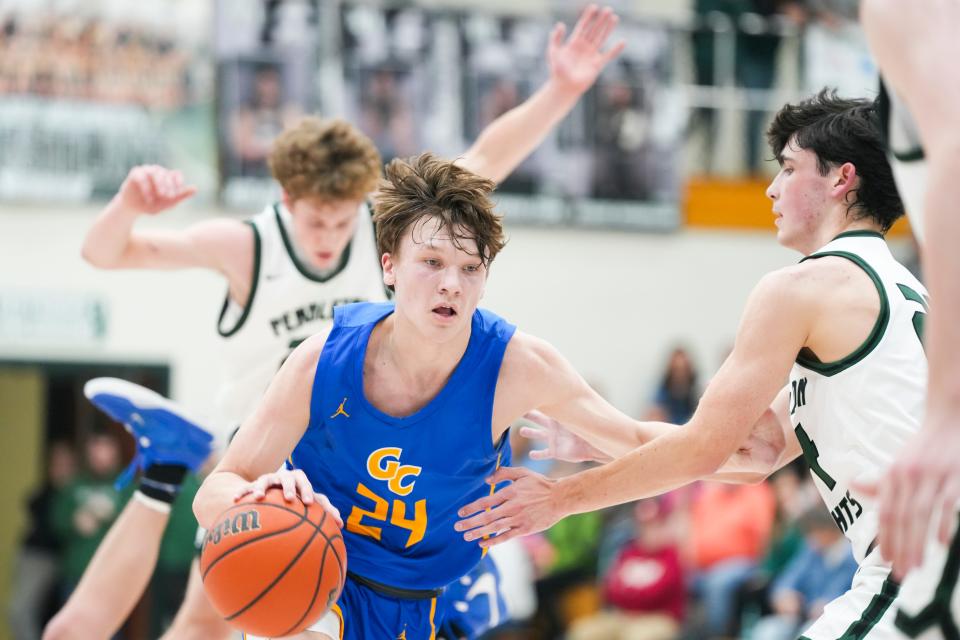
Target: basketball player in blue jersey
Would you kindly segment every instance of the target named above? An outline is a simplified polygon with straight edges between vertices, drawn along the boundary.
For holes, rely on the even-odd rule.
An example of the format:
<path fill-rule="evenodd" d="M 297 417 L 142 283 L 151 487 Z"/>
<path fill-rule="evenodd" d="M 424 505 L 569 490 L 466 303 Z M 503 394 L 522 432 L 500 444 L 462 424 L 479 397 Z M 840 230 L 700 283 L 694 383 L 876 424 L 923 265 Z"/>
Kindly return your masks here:
<path fill-rule="evenodd" d="M 505 243 L 500 221 L 489 198 L 493 183 L 453 163 L 425 154 L 406 161 L 393 160 L 373 206 L 385 285 L 395 290 L 395 303 L 361 303 L 337 308 L 332 328 L 308 339 L 288 358 L 250 419 L 244 423 L 219 465 L 208 477 L 195 498 L 194 508 L 201 525 L 210 526 L 219 513 L 246 495 L 262 498 L 270 486 L 281 486 L 287 499 L 328 500 L 342 523 L 350 572 L 340 601 L 304 637 L 325 639 L 400 638 L 433 639 L 441 620 L 436 601 L 442 587 L 470 570 L 481 559 L 482 549 L 454 530 L 459 505 L 492 492 L 486 480 L 509 455 L 508 426 L 529 411 L 540 408 L 588 431 L 601 444 L 621 441 L 618 431 L 633 422 L 599 397 L 554 348 L 479 307 L 491 263 Z M 659 433 L 655 427 L 648 431 L 631 430 L 639 443 Z M 274 472 L 288 457 L 292 468 Z M 738 473 L 735 460 L 723 472 Z"/>
<path fill-rule="evenodd" d="M 105 269 L 157 269 L 206 268 L 224 276 L 228 289 L 218 326 L 227 372 L 217 403 L 216 436 L 220 443 L 247 417 L 280 364 L 300 341 L 330 326 L 333 306 L 348 301 L 386 299 L 367 204 L 380 174 L 380 159 L 371 141 L 345 122 L 307 118 L 280 136 L 271 154 L 270 166 L 283 191 L 281 201 L 247 222 L 222 218 L 199 222 L 182 231 L 166 232 L 135 229 L 136 220 L 171 208 L 194 193 L 178 172 L 154 166 L 133 168 L 117 195 L 96 220 L 85 239 L 83 253 L 89 263 Z M 122 513 L 71 599 L 45 630 L 46 640 L 75 637 L 108 638 L 117 630 L 139 598 L 150 577 L 172 501 L 187 469 L 195 469 L 210 450 L 209 438 L 176 436 L 196 435 L 196 426 L 173 404 L 138 386 L 108 379 L 89 386 L 92 401 L 132 430 L 141 448 L 137 459 L 145 467 L 140 490 Z M 603 67 L 623 49 L 622 43 L 604 51 L 604 45 L 618 20 L 612 10 L 589 6 L 568 37 L 562 25 L 555 27 L 547 50 L 551 77 L 526 102 L 492 122 L 457 163 L 496 182 L 503 179 L 538 145 L 596 79 Z M 197 571 L 193 571 L 185 600 L 167 638 L 225 638 L 231 630 L 207 602 Z"/>
<path fill-rule="evenodd" d="M 894 0 L 863 0 L 860 17 L 893 105 L 890 114 L 891 125 L 910 117 L 914 124 L 906 155 L 902 138 L 891 135 L 889 139 L 898 185 L 905 200 L 913 229 L 921 242 L 924 277 L 932 299 L 926 330 L 926 351 L 929 358 L 929 385 L 923 429 L 906 447 L 879 486 L 881 528 L 879 536 L 880 548 L 901 576 L 922 563 L 926 550 L 933 544 L 927 530 L 936 528 L 936 543 L 949 545 L 957 519 L 957 504 L 960 499 L 960 353 L 960 253 L 956 249 L 960 236 L 960 218 L 956 211 L 960 197 L 960 85 L 956 63 L 960 53 L 960 40 L 957 36 L 960 19 L 960 3 L 955 0 L 926 0 L 905 5 Z"/>

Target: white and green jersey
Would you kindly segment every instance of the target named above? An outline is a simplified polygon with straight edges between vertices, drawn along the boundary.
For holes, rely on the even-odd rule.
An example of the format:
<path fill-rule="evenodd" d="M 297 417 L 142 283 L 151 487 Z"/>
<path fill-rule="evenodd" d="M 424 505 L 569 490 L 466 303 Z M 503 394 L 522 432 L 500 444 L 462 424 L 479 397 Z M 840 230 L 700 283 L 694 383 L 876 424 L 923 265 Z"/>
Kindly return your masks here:
<path fill-rule="evenodd" d="M 876 481 L 922 423 L 927 375 L 927 363 L 920 338 L 927 306 L 927 291 L 907 269 L 895 260 L 881 234 L 868 231 L 853 231 L 842 234 L 805 260 L 834 255 L 850 260 L 867 273 L 880 294 L 880 312 L 869 337 L 853 353 L 839 361 L 822 363 L 808 348 L 799 353 L 790 376 L 790 413 L 791 421 L 816 485 L 838 526 L 851 541 L 855 557 L 860 563 L 873 548 L 877 533 L 878 517 L 875 501 L 851 488 L 855 481 Z"/>
<path fill-rule="evenodd" d="M 243 307 L 226 298 L 218 323 L 218 332 L 222 339 L 223 382 L 216 399 L 217 438 L 223 445 L 233 431 L 254 409 L 282 363 L 296 346 L 331 323 L 335 306 L 360 301 L 382 301 L 387 299 L 369 208 L 365 204 L 360 207 L 355 234 L 343 254 L 340 264 L 329 274 L 321 276 L 312 271 L 298 255 L 289 232 L 291 214 L 280 204 L 275 204 L 248 221 L 254 232 L 254 266 L 249 298 Z"/>

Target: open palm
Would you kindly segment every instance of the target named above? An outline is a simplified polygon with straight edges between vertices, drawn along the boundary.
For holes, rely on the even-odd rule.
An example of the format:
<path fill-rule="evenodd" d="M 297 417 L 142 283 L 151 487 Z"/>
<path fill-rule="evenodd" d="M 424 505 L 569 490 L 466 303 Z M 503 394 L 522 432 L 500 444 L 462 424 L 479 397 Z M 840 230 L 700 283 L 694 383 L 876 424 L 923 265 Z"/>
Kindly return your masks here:
<path fill-rule="evenodd" d="M 595 5 L 590 5 L 584 11 L 569 37 L 565 42 L 566 28 L 562 23 L 557 23 L 552 31 L 548 48 L 548 56 L 551 78 L 572 90 L 581 93 L 589 88 L 606 65 L 623 51 L 625 44 L 622 40 L 606 51 L 602 51 L 605 42 L 619 21 L 618 16 L 608 7 L 600 9 Z"/>

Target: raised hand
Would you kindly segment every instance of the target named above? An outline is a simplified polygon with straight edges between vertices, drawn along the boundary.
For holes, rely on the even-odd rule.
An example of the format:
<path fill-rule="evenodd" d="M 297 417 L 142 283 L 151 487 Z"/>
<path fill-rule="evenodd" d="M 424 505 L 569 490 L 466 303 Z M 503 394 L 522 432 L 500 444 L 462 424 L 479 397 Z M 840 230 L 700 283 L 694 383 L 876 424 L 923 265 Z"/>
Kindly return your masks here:
<path fill-rule="evenodd" d="M 116 197 L 124 209 L 143 213 L 154 214 L 173 207 L 198 192 L 195 186 L 185 186 L 181 172 L 167 169 L 157 165 L 144 165 L 131 168 Z"/>
<path fill-rule="evenodd" d="M 603 68 L 623 51 L 626 42 L 621 41 L 605 51 L 601 51 L 607 39 L 620 20 L 609 6 L 602 9 L 590 4 L 584 11 L 569 37 L 565 42 L 566 26 L 558 22 L 552 31 L 547 52 L 552 80 L 574 92 L 583 93 L 592 85 Z"/>
<path fill-rule="evenodd" d="M 556 459 L 571 462 L 580 462 L 591 461 L 606 462 L 610 460 L 610 456 L 595 448 L 582 438 L 566 429 L 563 425 L 554 419 L 538 411 L 531 411 L 523 418 L 537 426 L 522 426 L 519 431 L 520 436 L 533 440 L 546 441 L 547 449 L 531 450 L 529 456 L 535 460 Z"/>

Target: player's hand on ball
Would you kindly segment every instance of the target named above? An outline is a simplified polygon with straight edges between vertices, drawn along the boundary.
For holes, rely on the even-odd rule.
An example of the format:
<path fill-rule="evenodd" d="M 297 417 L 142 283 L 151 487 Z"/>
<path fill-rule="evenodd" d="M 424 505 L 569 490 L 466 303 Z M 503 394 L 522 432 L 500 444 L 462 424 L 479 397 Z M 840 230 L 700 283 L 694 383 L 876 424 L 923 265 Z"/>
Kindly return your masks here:
<path fill-rule="evenodd" d="M 142 165 L 130 170 L 117 195 L 120 204 L 126 209 L 142 213 L 154 214 L 172 207 L 195 194 L 198 189 L 194 186 L 186 186 L 180 171 L 170 170 L 157 165 Z"/>
<path fill-rule="evenodd" d="M 299 469 L 282 469 L 276 472 L 265 474 L 240 488 L 234 498 L 235 503 L 248 495 L 258 501 L 263 499 L 268 489 L 272 487 L 281 487 L 285 501 L 292 502 L 298 499 L 305 504 L 317 503 L 336 518 L 339 528 L 343 526 L 342 519 L 338 510 L 324 494 L 315 492 L 305 473 Z"/>
<path fill-rule="evenodd" d="M 464 519 L 455 523 L 455 529 L 464 533 L 465 541 L 480 540 L 480 546 L 489 547 L 505 542 L 511 539 L 548 529 L 565 515 L 555 494 L 557 481 L 521 467 L 502 467 L 487 481 L 494 484 L 510 481 L 511 484 L 460 509 L 457 514 Z"/>

